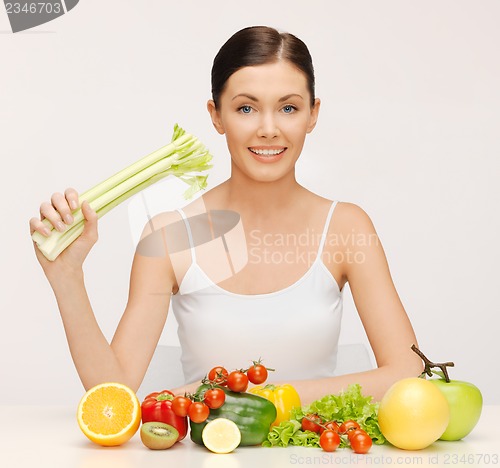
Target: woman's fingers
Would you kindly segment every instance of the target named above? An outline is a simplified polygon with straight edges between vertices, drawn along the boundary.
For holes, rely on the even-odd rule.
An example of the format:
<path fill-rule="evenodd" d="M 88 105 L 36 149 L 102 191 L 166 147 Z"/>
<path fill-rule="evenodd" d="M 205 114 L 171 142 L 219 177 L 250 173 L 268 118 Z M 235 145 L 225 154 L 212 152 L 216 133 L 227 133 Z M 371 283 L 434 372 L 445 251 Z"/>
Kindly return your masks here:
<path fill-rule="evenodd" d="M 55 209 L 59 215 L 55 225 L 56 229 L 60 231 L 64 231 L 67 227 L 63 224 L 70 225 L 73 221 L 73 217 L 71 213 L 71 209 L 65 195 L 57 192 L 52 195 L 51 199 L 52 205 Z"/>
<path fill-rule="evenodd" d="M 55 234 L 51 231 L 53 225 L 59 232 L 64 232 L 74 221 L 73 213 L 80 205 L 79 197 L 76 190 L 69 188 L 63 193 L 54 193 L 51 198 L 51 201 L 42 203 L 40 207 L 40 218 L 35 217 L 30 219 L 30 228 L 31 234 L 38 232 L 46 237 Z M 83 227 L 83 231 L 79 237 L 65 251 L 60 258 L 65 258 L 57 264 L 72 264 L 80 267 L 93 245 L 97 242 L 98 236 L 97 230 L 98 216 L 96 212 L 90 205 L 88 201 L 84 201 L 81 206 L 81 212 L 84 218 Z M 38 250 L 35 251 L 44 269 L 55 263 L 43 260 L 43 254 Z"/>
<path fill-rule="evenodd" d="M 81 236 L 93 243 L 97 242 L 98 238 L 97 223 L 98 218 L 97 213 L 93 210 L 88 202 L 84 201 L 81 208 L 85 219 L 84 225 L 84 229 Z"/>
<path fill-rule="evenodd" d="M 30 219 L 30 229 L 32 234 L 35 230 L 45 236 L 49 236 L 52 226 L 60 232 L 64 232 L 68 226 L 72 224 L 74 220 L 72 213 L 79 205 L 79 200 L 77 191 L 71 187 L 65 190 L 64 194 L 57 192 L 52 195 L 50 202 L 43 202 L 40 206 L 40 219 L 34 218 Z M 47 222 L 41 222 L 45 219 L 50 222 L 51 226 L 47 226 Z"/>
<path fill-rule="evenodd" d="M 65 197 L 71 210 L 76 210 L 79 206 L 79 200 L 78 193 L 75 189 L 71 188 L 69 188 L 65 190 Z"/>
<path fill-rule="evenodd" d="M 32 218 L 31 218 L 29 222 L 30 226 L 30 234 L 32 234 L 36 231 L 47 237 L 51 235 L 51 230 L 38 218 L 34 217 Z"/>
<path fill-rule="evenodd" d="M 42 220 L 47 219 L 51 224 L 56 229 L 61 232 L 65 231 L 66 227 L 63 220 L 62 216 L 67 215 L 69 211 L 66 203 L 66 208 L 64 208 L 62 200 L 64 200 L 64 195 L 60 194 L 54 194 L 51 199 L 51 203 L 47 202 L 43 202 L 40 206 L 40 216 Z M 62 213 L 57 210 L 58 206 Z"/>

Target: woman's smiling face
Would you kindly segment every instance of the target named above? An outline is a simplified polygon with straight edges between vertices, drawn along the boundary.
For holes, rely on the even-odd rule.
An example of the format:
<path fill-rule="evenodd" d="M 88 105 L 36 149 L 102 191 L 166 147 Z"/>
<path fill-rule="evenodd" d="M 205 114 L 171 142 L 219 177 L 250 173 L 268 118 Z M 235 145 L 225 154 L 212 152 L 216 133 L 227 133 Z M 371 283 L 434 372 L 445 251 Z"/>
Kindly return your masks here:
<path fill-rule="evenodd" d="M 269 64 L 245 67 L 237 71 L 228 78 L 217 108 L 211 100 L 207 105 L 215 127 L 219 133 L 226 135 L 228 147 L 231 154 L 233 175 L 238 171 L 253 179 L 265 182 L 277 180 L 293 172 L 297 160 L 302 150 L 306 134 L 312 131 L 316 123 L 320 104 L 318 98 L 311 107 L 311 98 L 304 73 L 288 62 L 280 60 Z"/>

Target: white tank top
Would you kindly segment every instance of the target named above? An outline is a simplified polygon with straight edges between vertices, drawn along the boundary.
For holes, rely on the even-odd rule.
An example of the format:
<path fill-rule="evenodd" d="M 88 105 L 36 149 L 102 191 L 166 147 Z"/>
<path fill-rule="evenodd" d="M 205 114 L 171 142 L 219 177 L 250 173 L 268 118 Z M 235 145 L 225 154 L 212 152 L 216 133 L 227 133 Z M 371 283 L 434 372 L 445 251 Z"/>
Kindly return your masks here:
<path fill-rule="evenodd" d="M 172 309 L 178 323 L 178 335 L 182 350 L 181 360 L 186 383 L 202 379 L 212 367 L 219 365 L 226 367 L 229 371 L 250 366 L 252 361 L 261 358 L 266 366 L 276 370 L 269 375 L 268 382 L 320 378 L 333 376 L 335 371 L 342 312 L 342 293 L 335 279 L 322 261 L 322 254 L 331 218 L 337 202 L 335 200 L 330 207 L 319 244 L 318 251 L 314 262 L 302 277 L 286 288 L 270 293 L 247 295 L 230 292 L 215 284 L 197 263 L 189 222 L 184 212 L 178 210 L 184 220 L 190 241 L 192 262 L 179 287 L 179 292 L 172 296 Z"/>

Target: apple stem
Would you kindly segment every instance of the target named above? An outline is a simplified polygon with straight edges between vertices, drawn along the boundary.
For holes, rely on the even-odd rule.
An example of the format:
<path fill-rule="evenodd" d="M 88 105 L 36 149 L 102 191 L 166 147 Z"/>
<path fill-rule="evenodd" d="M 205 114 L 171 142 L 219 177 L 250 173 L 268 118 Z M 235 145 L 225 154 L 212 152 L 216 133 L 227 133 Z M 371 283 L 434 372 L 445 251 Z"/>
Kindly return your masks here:
<path fill-rule="evenodd" d="M 432 378 L 432 374 L 441 375 L 436 372 L 432 371 L 432 368 L 437 368 L 441 369 L 443 375 L 446 382 L 449 383 L 450 381 L 447 369 L 447 367 L 454 367 L 454 363 L 452 362 L 439 363 L 435 363 L 431 361 L 413 344 L 411 348 L 424 362 L 425 366 L 422 375 L 426 374 Z"/>

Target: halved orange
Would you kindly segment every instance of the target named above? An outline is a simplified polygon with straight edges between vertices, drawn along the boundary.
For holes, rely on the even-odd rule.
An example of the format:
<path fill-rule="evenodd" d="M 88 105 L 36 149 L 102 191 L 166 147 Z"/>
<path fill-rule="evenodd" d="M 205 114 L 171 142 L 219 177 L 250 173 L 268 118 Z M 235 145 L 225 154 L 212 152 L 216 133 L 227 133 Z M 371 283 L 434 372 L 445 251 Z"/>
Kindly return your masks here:
<path fill-rule="evenodd" d="M 88 390 L 82 398 L 78 406 L 77 417 L 78 423 L 82 431 L 91 441 L 103 446 L 113 446 L 120 445 L 128 441 L 136 432 L 140 426 L 141 416 L 141 407 L 138 399 L 134 392 L 128 386 L 118 383 L 102 383 Z"/>

